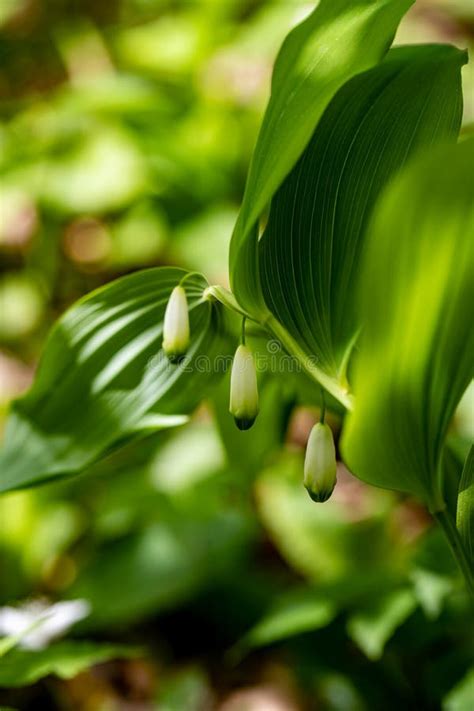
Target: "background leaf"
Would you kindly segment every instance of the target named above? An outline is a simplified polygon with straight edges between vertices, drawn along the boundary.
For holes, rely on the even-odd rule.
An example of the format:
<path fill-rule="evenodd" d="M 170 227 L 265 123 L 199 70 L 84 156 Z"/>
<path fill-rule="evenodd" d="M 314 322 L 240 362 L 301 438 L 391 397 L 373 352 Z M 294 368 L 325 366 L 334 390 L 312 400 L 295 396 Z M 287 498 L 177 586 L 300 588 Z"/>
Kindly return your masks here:
<path fill-rule="evenodd" d="M 187 274 L 182 269 L 158 268 L 136 273 L 118 280 L 88 295 L 72 307 L 57 323 L 47 343 L 34 385 L 27 395 L 15 404 L 7 425 L 5 449 L 0 453 L 0 490 L 4 491 L 41 482 L 48 478 L 78 472 L 125 440 L 151 430 L 181 424 L 221 374 L 214 367 L 214 356 L 229 352 L 220 306 L 202 302 L 202 294 L 208 283 L 200 275 L 190 275 L 184 283 L 188 299 L 192 339 L 185 362 L 177 366 L 170 364 L 161 350 L 164 310 L 172 289 Z"/>
<path fill-rule="evenodd" d="M 276 190 L 293 166 L 308 142 L 322 113 L 338 89 L 351 77 L 377 63 L 383 56 L 390 45 L 400 19 L 414 0 L 322 0 L 312 14 L 288 35 L 277 58 L 273 72 L 271 97 L 264 117 L 251 164 L 240 214 L 231 243 L 230 268 L 232 287 L 240 303 L 251 313 L 266 311 L 261 295 L 257 260 L 258 220 Z"/>
<path fill-rule="evenodd" d="M 474 220 L 472 189 L 474 178 L 474 140 L 469 140 L 455 147 L 443 147 L 412 164 L 390 185 L 378 206 L 370 231 L 367 255 L 360 273 L 359 292 L 365 325 L 355 373 L 356 408 L 347 420 L 342 442 L 344 458 L 357 476 L 374 485 L 410 492 L 424 499 L 433 511 L 443 508 L 443 494 L 438 472 L 446 432 L 455 409 L 472 376 L 474 357 L 474 332 L 470 326 L 471 306 L 474 301 L 474 286 L 472 251 Z"/>
<path fill-rule="evenodd" d="M 141 443 L 134 443 L 95 466 L 83 482 L 87 487 L 89 505 L 94 507 L 93 545 L 80 551 L 81 569 L 64 594 L 74 600 L 78 590 L 91 606 L 91 614 L 79 624 L 81 631 L 116 625 L 121 628 L 140 621 L 147 615 L 163 613 L 178 608 L 205 589 L 234 574 L 254 534 L 254 526 L 244 496 L 237 498 L 233 474 L 228 473 L 225 452 L 214 423 L 194 420 L 185 427 L 156 435 Z M 131 456 L 132 449 L 139 449 L 145 460 L 139 467 L 124 463 L 124 455 Z M 61 484 L 80 488 L 81 478 Z M 110 589 L 120 589 L 121 595 L 110 596 Z M 41 494 L 44 489 L 28 493 Z"/>
<path fill-rule="evenodd" d="M 360 325 L 354 295 L 368 219 L 379 194 L 392 175 L 420 148 L 429 146 L 437 140 L 456 137 L 460 126 L 462 107 L 460 67 L 465 61 L 465 54 L 450 46 L 422 46 L 393 49 L 382 64 L 348 82 L 330 103 L 302 157 L 273 199 L 267 228 L 259 244 L 260 269 L 265 300 L 271 311 L 324 372 L 345 386 L 345 372 L 348 356 Z"/>
<path fill-rule="evenodd" d="M 411 590 L 399 590 L 379 599 L 376 605 L 372 605 L 370 609 L 358 612 L 351 617 L 348 622 L 348 633 L 371 660 L 379 659 L 382 655 L 386 643 L 395 631 L 417 607 L 417 600 Z"/>
<path fill-rule="evenodd" d="M 239 648 L 255 647 L 264 646 L 295 635 L 325 627 L 334 619 L 338 608 L 331 599 L 310 588 L 296 589 L 282 596 L 275 603 L 248 633 L 239 645 Z"/>
<path fill-rule="evenodd" d="M 37 651 L 29 651 L 16 648 L 10 651 L 2 660 L 0 667 L 0 687 L 17 687 L 32 684 L 36 681 L 51 674 L 67 679 L 71 678 L 93 665 L 112 659 L 136 656 L 140 652 L 136 649 L 123 645 L 101 644 L 89 642 L 69 641 L 61 641 L 45 649 Z"/>
<path fill-rule="evenodd" d="M 442 705 L 443 711 L 470 711 L 472 707 L 472 702 L 474 698 L 474 667 L 466 675 L 450 692 L 445 698 Z"/>
<path fill-rule="evenodd" d="M 161 505 L 162 521 L 151 525 L 124 540 L 119 540 L 99 550 L 92 563 L 85 568 L 68 593 L 73 599 L 79 592 L 92 606 L 90 617 L 82 623 L 81 628 L 103 628 L 110 624 L 125 625 L 153 612 L 162 612 L 179 606 L 207 584 L 209 580 L 216 580 L 235 559 L 248 533 L 243 521 L 243 517 L 228 511 L 211 513 L 205 520 L 187 514 L 186 521 L 171 509 L 167 510 Z M 111 598 L 110 590 L 121 590 Z"/>

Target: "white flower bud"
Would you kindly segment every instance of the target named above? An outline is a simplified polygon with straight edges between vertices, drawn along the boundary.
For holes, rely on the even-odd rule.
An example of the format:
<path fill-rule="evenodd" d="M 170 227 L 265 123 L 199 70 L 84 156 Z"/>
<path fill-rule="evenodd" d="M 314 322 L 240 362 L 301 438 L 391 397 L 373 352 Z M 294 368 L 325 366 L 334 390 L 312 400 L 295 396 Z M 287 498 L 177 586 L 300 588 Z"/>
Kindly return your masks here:
<path fill-rule="evenodd" d="M 254 361 L 252 353 L 248 347 L 240 344 L 235 353 L 231 374 L 230 401 L 229 411 L 234 417 L 237 427 L 241 430 L 247 430 L 252 426 L 257 416 L 259 409 L 257 379 Z"/>
<path fill-rule="evenodd" d="M 188 306 L 186 295 L 184 288 L 176 285 L 171 294 L 165 312 L 164 318 L 163 335 L 163 348 L 167 356 L 171 362 L 178 362 L 185 354 L 188 348 L 190 339 L 190 332 Z"/>
<path fill-rule="evenodd" d="M 334 442 L 332 432 L 329 426 L 323 423 L 318 423 L 312 429 L 308 440 L 304 465 L 304 484 L 311 498 L 317 502 L 325 502 L 331 495 L 336 483 L 336 474 L 337 468 Z"/>

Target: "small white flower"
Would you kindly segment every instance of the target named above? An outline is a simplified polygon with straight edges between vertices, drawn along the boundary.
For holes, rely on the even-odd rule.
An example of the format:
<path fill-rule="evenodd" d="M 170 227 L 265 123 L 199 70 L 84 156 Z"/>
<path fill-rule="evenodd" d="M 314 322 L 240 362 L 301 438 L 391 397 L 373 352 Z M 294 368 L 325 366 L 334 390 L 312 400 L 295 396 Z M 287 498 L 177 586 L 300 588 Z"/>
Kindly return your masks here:
<path fill-rule="evenodd" d="M 10 636 L 18 639 L 18 645 L 26 649 L 35 650 L 43 649 L 54 639 L 62 635 L 74 624 L 87 616 L 90 611 L 90 604 L 85 600 L 75 600 L 58 602 L 51 605 L 43 601 L 33 601 L 17 607 L 6 606 L 0 609 L 0 635 Z"/>
<path fill-rule="evenodd" d="M 257 416 L 259 409 L 258 391 L 256 371 L 252 353 L 248 347 L 240 344 L 235 353 L 231 374 L 230 400 L 229 411 L 233 415 L 238 428 L 242 430 L 247 430 L 252 426 Z"/>
<path fill-rule="evenodd" d="M 163 348 L 170 361 L 175 362 L 179 361 L 185 354 L 189 346 L 190 337 L 189 314 L 186 293 L 183 287 L 178 286 L 173 289 L 166 307 L 164 318 L 163 335 Z"/>
<path fill-rule="evenodd" d="M 327 424 L 319 423 L 312 428 L 308 441 L 304 465 L 304 484 L 311 498 L 317 502 L 325 502 L 331 495 L 336 483 L 336 476 L 337 468 L 334 441 L 331 429 Z"/>

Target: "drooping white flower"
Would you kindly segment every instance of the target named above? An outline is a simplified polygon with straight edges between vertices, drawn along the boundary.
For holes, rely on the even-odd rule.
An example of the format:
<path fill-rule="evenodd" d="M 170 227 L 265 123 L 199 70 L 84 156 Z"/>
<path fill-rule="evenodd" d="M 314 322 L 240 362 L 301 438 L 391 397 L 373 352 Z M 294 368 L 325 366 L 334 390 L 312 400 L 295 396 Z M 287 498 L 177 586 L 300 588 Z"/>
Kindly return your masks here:
<path fill-rule="evenodd" d="M 166 307 L 164 318 L 163 335 L 163 348 L 167 356 L 171 362 L 178 362 L 186 353 L 189 346 L 190 336 L 189 316 L 186 292 L 182 286 L 178 286 L 173 289 Z"/>
<path fill-rule="evenodd" d="M 32 601 L 16 607 L 7 606 L 0 608 L 0 635 L 12 637 L 18 640 L 18 645 L 26 649 L 37 650 L 44 648 L 54 639 L 61 636 L 74 624 L 87 616 L 90 611 L 90 604 L 85 600 L 79 600 L 64 601 L 51 604 L 41 600 Z"/>
<path fill-rule="evenodd" d="M 247 430 L 252 426 L 258 414 L 259 405 L 257 379 L 254 361 L 252 353 L 248 347 L 244 345 L 239 345 L 235 354 L 231 374 L 230 400 L 229 411 L 233 415 L 238 428 L 242 430 Z"/>
<path fill-rule="evenodd" d="M 329 426 L 324 423 L 318 423 L 312 428 L 307 445 L 304 466 L 304 484 L 311 498 L 317 502 L 325 502 L 331 495 L 336 483 L 336 476 L 337 468 L 334 441 L 332 432 Z"/>

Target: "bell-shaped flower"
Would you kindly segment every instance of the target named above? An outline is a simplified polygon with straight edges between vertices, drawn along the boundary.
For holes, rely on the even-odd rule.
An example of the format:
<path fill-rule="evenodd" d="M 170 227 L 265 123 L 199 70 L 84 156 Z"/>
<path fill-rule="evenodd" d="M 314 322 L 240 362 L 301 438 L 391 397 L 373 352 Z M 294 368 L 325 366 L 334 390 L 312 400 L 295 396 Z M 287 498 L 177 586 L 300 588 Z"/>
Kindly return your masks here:
<path fill-rule="evenodd" d="M 185 291 L 182 286 L 176 286 L 173 290 L 171 294 L 165 311 L 163 331 L 163 349 L 169 360 L 174 363 L 179 362 L 186 353 L 189 346 L 190 336 L 189 316 L 187 300 Z"/>
<path fill-rule="evenodd" d="M 247 430 L 252 426 L 257 416 L 259 408 L 257 378 L 255 365 L 252 353 L 246 345 L 239 345 L 235 354 L 231 374 L 230 401 L 229 411 L 234 417 L 237 427 L 241 430 Z"/>
<path fill-rule="evenodd" d="M 308 440 L 304 465 L 304 484 L 311 498 L 317 502 L 325 502 L 331 495 L 336 483 L 336 474 L 337 470 L 335 450 L 333 435 L 329 426 L 324 423 L 318 423 L 312 429 Z"/>

